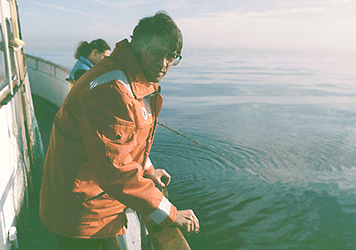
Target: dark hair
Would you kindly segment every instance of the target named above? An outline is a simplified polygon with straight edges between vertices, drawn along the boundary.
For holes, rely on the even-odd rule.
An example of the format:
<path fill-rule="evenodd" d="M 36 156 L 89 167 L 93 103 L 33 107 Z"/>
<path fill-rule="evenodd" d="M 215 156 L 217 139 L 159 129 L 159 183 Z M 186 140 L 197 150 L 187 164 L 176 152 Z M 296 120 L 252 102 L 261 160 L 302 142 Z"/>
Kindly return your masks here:
<path fill-rule="evenodd" d="M 102 39 L 97 39 L 95 40 L 94 40 L 89 43 L 85 41 L 80 42 L 74 55 L 75 59 L 79 59 L 81 55 L 82 56 L 86 57 L 90 55 L 91 52 L 95 49 L 97 49 L 99 53 L 102 53 L 106 51 L 107 50 L 111 50 L 109 45 Z"/>
<path fill-rule="evenodd" d="M 166 44 L 173 50 L 175 50 L 180 54 L 183 44 L 182 34 L 180 30 L 172 19 L 167 13 L 163 11 L 158 11 L 154 16 L 150 17 L 146 17 L 140 20 L 138 24 L 133 31 L 132 40 L 136 46 L 135 50 L 142 46 L 142 42 L 146 44 L 150 42 L 153 36 L 155 35 L 160 38 L 162 42 Z"/>

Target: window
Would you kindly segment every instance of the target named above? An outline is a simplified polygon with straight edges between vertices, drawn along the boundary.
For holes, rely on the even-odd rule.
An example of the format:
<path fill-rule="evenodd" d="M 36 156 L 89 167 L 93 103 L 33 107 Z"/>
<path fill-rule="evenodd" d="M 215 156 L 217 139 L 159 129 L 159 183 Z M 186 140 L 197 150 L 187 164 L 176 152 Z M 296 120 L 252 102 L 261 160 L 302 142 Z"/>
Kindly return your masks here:
<path fill-rule="evenodd" d="M 3 37 L 2 26 L 0 25 L 0 60 L 0 92 L 6 85 L 5 67 L 5 62 L 4 41 Z"/>
<path fill-rule="evenodd" d="M 14 50 L 13 46 L 9 46 L 9 53 L 11 64 L 11 80 L 16 80 L 17 74 L 16 67 L 16 63 L 14 55 Z M 8 19 L 6 19 L 7 32 L 8 38 L 9 43 L 14 42 L 14 38 L 12 28 L 11 21 Z"/>

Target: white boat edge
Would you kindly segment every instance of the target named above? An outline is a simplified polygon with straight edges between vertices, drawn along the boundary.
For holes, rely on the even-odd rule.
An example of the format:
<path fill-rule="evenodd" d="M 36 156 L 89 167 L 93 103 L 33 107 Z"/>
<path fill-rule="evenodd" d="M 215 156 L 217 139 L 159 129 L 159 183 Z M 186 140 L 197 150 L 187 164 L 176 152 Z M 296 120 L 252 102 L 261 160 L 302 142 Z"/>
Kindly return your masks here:
<path fill-rule="evenodd" d="M 42 142 L 34 111 L 29 80 L 27 72 L 23 47 L 25 43 L 22 40 L 20 30 L 16 0 L 0 0 L 0 50 L 1 54 L 0 59 L 0 157 L 1 161 L 0 166 L 0 250 L 16 249 L 18 247 L 17 228 L 19 221 L 25 221 L 30 206 L 29 195 L 35 187 L 31 184 L 33 179 L 37 177 L 32 174 L 43 165 L 43 153 Z"/>

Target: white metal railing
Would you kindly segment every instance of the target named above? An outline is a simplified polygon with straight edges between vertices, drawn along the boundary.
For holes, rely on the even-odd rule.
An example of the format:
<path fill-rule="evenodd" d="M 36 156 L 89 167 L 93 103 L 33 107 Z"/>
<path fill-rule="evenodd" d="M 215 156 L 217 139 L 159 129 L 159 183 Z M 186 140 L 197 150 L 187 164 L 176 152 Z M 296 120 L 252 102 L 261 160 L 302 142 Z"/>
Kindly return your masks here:
<path fill-rule="evenodd" d="M 70 89 L 69 82 L 65 80 L 68 78 L 70 70 L 62 66 L 38 57 L 26 54 L 26 60 L 27 70 L 29 78 L 31 89 L 31 93 L 39 96 L 45 99 L 59 107 L 61 106 L 64 100 Z"/>
<path fill-rule="evenodd" d="M 62 80 L 67 78 L 70 71 L 69 69 L 60 65 L 56 64 L 52 62 L 32 55 L 26 54 L 26 61 L 27 67 L 41 72 L 58 79 Z"/>

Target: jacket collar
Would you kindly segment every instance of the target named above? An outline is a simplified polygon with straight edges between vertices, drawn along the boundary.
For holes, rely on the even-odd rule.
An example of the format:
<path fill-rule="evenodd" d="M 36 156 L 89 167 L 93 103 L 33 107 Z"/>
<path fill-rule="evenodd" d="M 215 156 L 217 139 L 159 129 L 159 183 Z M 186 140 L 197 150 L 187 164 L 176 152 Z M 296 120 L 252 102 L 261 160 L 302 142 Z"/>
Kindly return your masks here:
<path fill-rule="evenodd" d="M 94 66 L 93 65 L 88 59 L 83 56 L 80 56 L 79 60 L 83 62 L 81 63 L 83 63 L 90 68 Z"/>
<path fill-rule="evenodd" d="M 111 57 L 116 61 L 117 59 L 124 69 L 125 73 L 127 77 L 130 82 L 131 88 L 133 93 L 137 99 L 142 99 L 146 96 L 152 94 L 155 90 L 156 84 L 151 84 L 153 83 L 147 81 L 137 57 L 133 51 L 127 39 L 124 39 L 116 44 L 114 51 L 111 53 Z"/>

